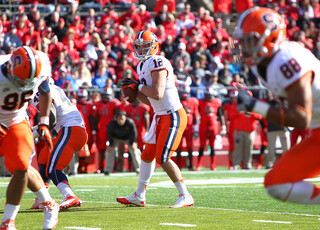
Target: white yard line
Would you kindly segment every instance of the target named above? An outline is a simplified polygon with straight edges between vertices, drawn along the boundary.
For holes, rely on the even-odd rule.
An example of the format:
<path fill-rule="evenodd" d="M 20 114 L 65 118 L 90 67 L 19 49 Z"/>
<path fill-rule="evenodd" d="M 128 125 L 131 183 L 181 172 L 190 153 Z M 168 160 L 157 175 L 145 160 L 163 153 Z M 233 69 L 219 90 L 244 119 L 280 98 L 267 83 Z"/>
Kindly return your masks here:
<path fill-rule="evenodd" d="M 80 230 L 101 230 L 101 228 L 96 228 L 82 227 L 65 227 L 65 229 L 69 229 Z"/>
<path fill-rule="evenodd" d="M 160 223 L 159 225 L 173 226 L 188 227 L 195 227 L 197 226 L 192 224 L 188 224 L 174 223 Z"/>
<path fill-rule="evenodd" d="M 292 224 L 292 222 L 281 221 L 277 221 L 265 220 L 251 220 L 254 222 L 259 222 L 268 223 L 272 223 L 287 224 Z"/>
<path fill-rule="evenodd" d="M 247 210 L 228 209 L 224 208 L 218 208 L 204 207 L 200 207 L 195 205 L 187 208 L 205 209 L 210 210 L 220 210 L 224 211 L 243 212 L 257 213 L 270 214 L 275 214 L 286 215 L 301 216 L 314 217 L 318 217 L 320 220 L 320 215 L 307 214 L 299 213 L 290 213 L 272 212 L 261 211 Z M 110 202 L 86 201 L 82 201 L 85 202 L 91 203 L 110 204 L 120 204 L 117 202 Z M 147 207 L 169 207 L 169 205 L 154 205 L 146 204 Z"/>

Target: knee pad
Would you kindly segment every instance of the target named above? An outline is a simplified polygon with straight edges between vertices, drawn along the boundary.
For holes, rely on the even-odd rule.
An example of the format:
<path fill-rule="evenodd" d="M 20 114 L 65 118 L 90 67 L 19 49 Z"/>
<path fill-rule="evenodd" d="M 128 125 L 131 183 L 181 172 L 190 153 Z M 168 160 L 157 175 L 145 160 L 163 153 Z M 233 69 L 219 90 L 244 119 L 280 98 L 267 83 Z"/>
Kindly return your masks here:
<path fill-rule="evenodd" d="M 291 183 L 286 183 L 282 184 L 268 186 L 266 187 L 266 191 L 268 194 L 269 195 L 277 199 L 282 201 L 286 201 L 287 198 L 292 188 L 293 184 Z"/>

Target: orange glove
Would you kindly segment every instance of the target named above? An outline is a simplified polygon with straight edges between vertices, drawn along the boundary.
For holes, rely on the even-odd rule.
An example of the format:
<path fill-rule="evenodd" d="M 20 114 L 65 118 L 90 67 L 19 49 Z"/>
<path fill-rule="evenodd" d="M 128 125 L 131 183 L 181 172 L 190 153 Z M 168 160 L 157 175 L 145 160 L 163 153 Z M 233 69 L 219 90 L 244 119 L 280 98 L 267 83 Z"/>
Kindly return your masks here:
<path fill-rule="evenodd" d="M 48 127 L 48 125 L 42 124 L 41 123 L 38 127 L 38 132 L 40 136 L 39 138 L 44 141 L 45 141 L 48 147 L 50 152 L 54 149 L 53 148 L 52 137 Z"/>
<path fill-rule="evenodd" d="M 7 126 L 2 123 L 0 123 L 0 141 L 4 138 L 7 133 L 7 130 L 9 130 Z"/>

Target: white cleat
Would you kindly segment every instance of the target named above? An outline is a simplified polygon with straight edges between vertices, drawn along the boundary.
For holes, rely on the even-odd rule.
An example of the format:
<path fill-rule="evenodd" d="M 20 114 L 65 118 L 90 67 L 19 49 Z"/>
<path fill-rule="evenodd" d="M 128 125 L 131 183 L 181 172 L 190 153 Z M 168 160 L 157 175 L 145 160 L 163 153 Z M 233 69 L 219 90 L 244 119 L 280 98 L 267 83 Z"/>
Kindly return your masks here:
<path fill-rule="evenodd" d="M 132 193 L 130 196 L 124 197 L 119 197 L 117 198 L 117 202 L 121 203 L 122 204 L 129 205 L 129 206 L 131 205 L 140 207 L 144 207 L 145 205 L 145 198 L 141 198 L 136 195 L 136 192 Z"/>
<path fill-rule="evenodd" d="M 194 200 L 192 196 L 190 194 L 188 195 L 179 194 L 179 198 L 178 196 L 176 203 L 172 206 L 169 207 L 172 208 L 181 208 L 190 206 L 194 205 Z"/>
<path fill-rule="evenodd" d="M 3 221 L 0 227 L 0 230 L 16 230 L 15 224 L 15 220 L 9 219 L 7 219 L 4 223 Z"/>
<path fill-rule="evenodd" d="M 35 200 L 34 204 L 32 205 L 31 209 L 43 209 L 43 206 L 39 198 L 36 197 Z"/>
<path fill-rule="evenodd" d="M 82 202 L 78 197 L 74 196 L 69 196 L 69 197 L 64 200 L 64 201 L 60 203 L 60 211 L 63 211 L 68 209 L 72 207 L 80 207 L 82 204 Z"/>
<path fill-rule="evenodd" d="M 49 201 L 42 203 L 43 207 L 44 218 L 43 225 L 43 229 L 46 230 L 50 230 L 55 228 L 58 222 L 59 204 L 53 199 L 50 201 Z"/>

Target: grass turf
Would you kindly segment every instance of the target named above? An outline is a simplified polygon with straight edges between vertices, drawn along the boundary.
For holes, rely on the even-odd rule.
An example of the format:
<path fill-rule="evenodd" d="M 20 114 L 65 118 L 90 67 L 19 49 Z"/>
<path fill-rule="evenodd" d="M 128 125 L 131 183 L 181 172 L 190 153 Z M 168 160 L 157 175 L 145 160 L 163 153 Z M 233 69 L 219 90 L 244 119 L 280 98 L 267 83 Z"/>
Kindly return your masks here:
<path fill-rule="evenodd" d="M 70 177 L 69 181 L 76 195 L 84 201 L 81 208 L 72 208 L 59 214 L 59 222 L 56 229 L 183 229 L 187 228 L 198 229 L 320 229 L 320 219 L 319 206 L 300 205 L 280 202 L 268 196 L 262 184 L 263 178 L 266 171 L 253 170 L 249 171 L 233 171 L 217 170 L 219 171 L 183 172 L 183 176 L 196 203 L 191 207 L 179 209 L 170 209 L 169 206 L 175 203 L 178 194 L 176 189 L 165 173 L 156 172 L 151 181 L 147 194 L 147 206 L 143 208 L 129 207 L 116 203 L 116 197 L 130 195 L 136 188 L 139 176 L 132 173 L 121 173 L 108 176 L 91 174 Z M 41 229 L 42 225 L 43 215 L 41 210 L 30 210 L 34 200 L 34 195 L 28 189 L 21 204 L 20 211 L 16 219 L 16 229 Z M 0 205 L 4 208 L 6 188 L 9 178 L 0 178 Z M 50 186 L 50 193 L 59 203 L 63 197 L 54 186 Z"/>

